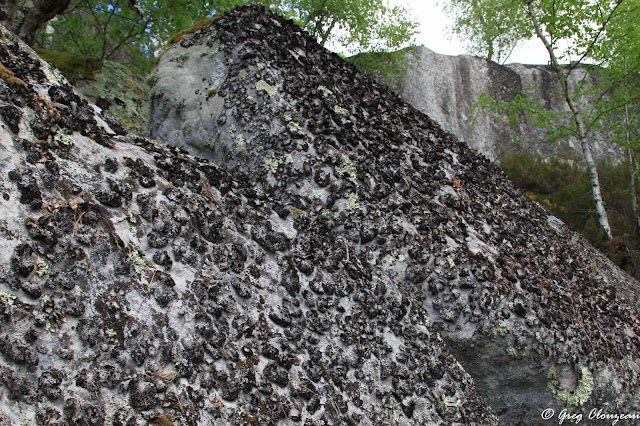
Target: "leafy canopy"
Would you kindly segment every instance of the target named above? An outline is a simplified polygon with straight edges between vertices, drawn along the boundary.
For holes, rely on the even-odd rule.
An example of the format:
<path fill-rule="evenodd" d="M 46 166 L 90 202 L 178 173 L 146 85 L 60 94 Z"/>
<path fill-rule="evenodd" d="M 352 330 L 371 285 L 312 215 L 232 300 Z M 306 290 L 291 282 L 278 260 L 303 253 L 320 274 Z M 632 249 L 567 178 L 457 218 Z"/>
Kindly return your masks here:
<path fill-rule="evenodd" d="M 506 62 L 519 41 L 531 37 L 533 32 L 524 23 L 524 11 L 518 1 L 490 0 L 452 0 L 444 5 L 445 10 L 454 20 L 452 32 L 466 42 L 466 48 L 469 53 L 487 58 L 502 64 Z"/>
<path fill-rule="evenodd" d="M 381 0 L 353 0 L 348 2 L 333 0 L 139 0 L 137 4 L 131 0 L 73 0 L 67 10 L 49 23 L 48 29 L 41 29 L 37 35 L 37 45 L 44 48 L 97 57 L 102 61 L 107 59 L 124 60 L 143 70 L 148 70 L 152 65 L 155 53 L 172 34 L 190 26 L 195 22 L 248 3 L 261 4 L 295 21 L 313 35 L 323 45 L 331 43 L 350 53 L 367 50 L 395 49 L 407 44 L 416 32 L 417 23 L 409 19 L 407 10 L 401 7 L 389 7 Z"/>

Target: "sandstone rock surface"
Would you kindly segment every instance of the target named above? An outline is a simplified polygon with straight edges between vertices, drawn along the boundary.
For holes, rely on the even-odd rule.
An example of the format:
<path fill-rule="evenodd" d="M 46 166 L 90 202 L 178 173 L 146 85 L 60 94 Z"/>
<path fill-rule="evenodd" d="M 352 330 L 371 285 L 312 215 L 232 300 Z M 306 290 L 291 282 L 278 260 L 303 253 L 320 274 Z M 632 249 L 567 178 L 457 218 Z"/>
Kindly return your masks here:
<path fill-rule="evenodd" d="M 318 45 L 292 23 L 250 6 L 224 15 L 210 27 L 186 37 L 167 52 L 158 72 L 176 78 L 158 79 L 154 111 L 180 127 L 163 127 L 167 143 L 177 141 L 198 155 L 130 134 L 79 96 L 63 78 L 2 28 L 0 36 L 0 61 L 13 77 L 0 79 L 0 377 L 0 424 L 96 425 L 107 424 L 418 424 L 536 424 L 544 408 L 579 410 L 615 406 L 618 413 L 639 410 L 637 284 L 577 236 L 512 187 L 497 168 L 400 99 Z M 215 113 L 216 128 L 200 143 L 197 117 Z M 189 62 L 191 49 L 200 56 L 210 46 L 215 70 Z M 181 73 L 192 93 L 174 90 Z M 185 128 L 177 117 L 194 119 Z"/>

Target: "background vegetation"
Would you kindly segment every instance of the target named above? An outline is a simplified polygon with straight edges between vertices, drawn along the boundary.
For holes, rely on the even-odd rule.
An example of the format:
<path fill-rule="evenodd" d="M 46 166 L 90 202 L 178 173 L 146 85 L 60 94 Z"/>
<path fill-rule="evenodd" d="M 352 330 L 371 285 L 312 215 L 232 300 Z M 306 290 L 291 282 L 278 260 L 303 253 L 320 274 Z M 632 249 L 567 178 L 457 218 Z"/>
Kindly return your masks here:
<path fill-rule="evenodd" d="M 564 152 L 557 157 L 545 160 L 541 156 L 528 153 L 502 153 L 498 157 L 501 168 L 510 179 L 531 198 L 539 203 L 571 228 L 585 236 L 590 242 L 607 254 L 611 260 L 635 278 L 640 280 L 640 240 L 635 220 L 635 213 L 631 202 L 629 182 L 632 170 L 628 162 L 615 163 L 608 161 L 599 162 L 598 167 L 612 230 L 616 237 L 610 240 L 605 239 L 592 206 L 590 182 L 588 172 L 583 166 L 579 165 L 580 157 L 573 152 Z"/>

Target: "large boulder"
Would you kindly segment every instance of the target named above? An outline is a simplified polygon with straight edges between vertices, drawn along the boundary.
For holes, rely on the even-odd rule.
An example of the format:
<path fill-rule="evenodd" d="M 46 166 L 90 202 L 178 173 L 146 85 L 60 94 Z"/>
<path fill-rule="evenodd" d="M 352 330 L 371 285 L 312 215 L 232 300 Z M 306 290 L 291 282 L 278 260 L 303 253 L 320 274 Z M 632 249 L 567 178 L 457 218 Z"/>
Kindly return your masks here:
<path fill-rule="evenodd" d="M 401 276 L 407 252 L 393 252 L 381 236 L 370 245 L 371 255 L 341 224 L 357 210 L 358 201 L 336 201 L 336 209 L 322 213 L 298 210 L 286 200 L 281 202 L 247 178 L 236 179 L 210 162 L 161 143 L 128 134 L 97 107 L 78 95 L 61 75 L 0 26 L 0 424 L 82 425 L 381 424 L 497 424 L 497 417 L 476 390 L 471 378 L 446 348 L 420 299 L 387 268 L 393 263 Z M 260 29 L 293 28 L 290 24 L 254 8 L 227 15 L 220 23 L 230 37 L 236 24 Z M 269 158 L 269 168 L 291 178 L 291 167 L 278 164 L 288 150 Z M 362 176 L 344 160 L 346 171 L 356 182 Z M 328 165 L 325 179 L 348 182 L 335 177 Z M 363 236 L 377 232 L 372 227 L 363 229 Z M 306 40 L 294 31 L 292 39 Z"/>
<path fill-rule="evenodd" d="M 638 368 L 639 330 L 638 285 L 581 238 L 515 188 L 497 168 L 424 115 L 332 53 L 325 50 L 293 24 L 253 7 L 226 14 L 203 29 L 188 34 L 166 51 L 159 64 L 152 99 L 152 135 L 225 167 L 236 179 L 255 188 L 263 199 L 279 202 L 271 226 L 285 237 L 268 237 L 264 230 L 251 235 L 274 248 L 291 241 L 292 257 L 280 260 L 286 273 L 279 286 L 293 297 L 299 293 L 302 311 L 316 309 L 304 298 L 351 279 L 367 294 L 407 298 L 390 312 L 373 299 L 367 301 L 365 329 L 351 333 L 351 320 L 338 340 L 347 353 L 356 349 L 356 365 L 367 366 L 373 359 L 388 365 L 392 389 L 404 389 L 400 380 L 423 362 L 392 354 L 380 355 L 357 350 L 363 340 L 377 339 L 367 333 L 386 332 L 380 318 L 403 313 L 407 306 L 423 308 L 426 316 L 409 315 L 419 331 L 438 332 L 467 373 L 473 377 L 479 391 L 505 424 L 537 424 L 544 409 L 589 414 L 593 408 L 618 413 L 637 411 L 640 405 Z M 450 410 L 465 406 L 464 399 L 442 395 L 438 396 Z M 420 395 L 422 388 L 433 389 L 429 378 L 405 390 Z M 404 346 L 395 336 L 383 334 L 383 344 Z M 415 333 L 413 341 L 425 339 Z"/>

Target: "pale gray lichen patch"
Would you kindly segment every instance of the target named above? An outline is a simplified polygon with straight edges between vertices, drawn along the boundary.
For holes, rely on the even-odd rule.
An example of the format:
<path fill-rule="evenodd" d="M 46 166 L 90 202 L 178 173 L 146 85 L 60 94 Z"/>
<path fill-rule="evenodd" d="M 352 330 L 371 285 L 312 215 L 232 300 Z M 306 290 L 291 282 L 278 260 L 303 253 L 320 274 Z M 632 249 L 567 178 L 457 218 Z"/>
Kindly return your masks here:
<path fill-rule="evenodd" d="M 357 195 L 351 192 L 348 196 L 347 202 L 345 206 L 346 211 L 351 211 L 356 210 L 361 208 L 360 204 L 359 204 Z"/>
<path fill-rule="evenodd" d="M 271 96 L 273 96 L 276 92 L 276 88 L 265 81 L 263 80 L 259 80 L 256 84 L 256 90 L 261 91 L 263 91 Z"/>
<path fill-rule="evenodd" d="M 341 161 L 341 165 L 336 169 L 339 174 L 347 174 L 349 179 L 352 183 L 357 184 L 357 178 L 356 167 L 352 162 L 347 155 L 344 154 L 340 156 Z"/>
<path fill-rule="evenodd" d="M 334 112 L 342 116 L 346 116 L 348 114 L 348 110 L 338 105 L 335 105 L 334 108 Z"/>

